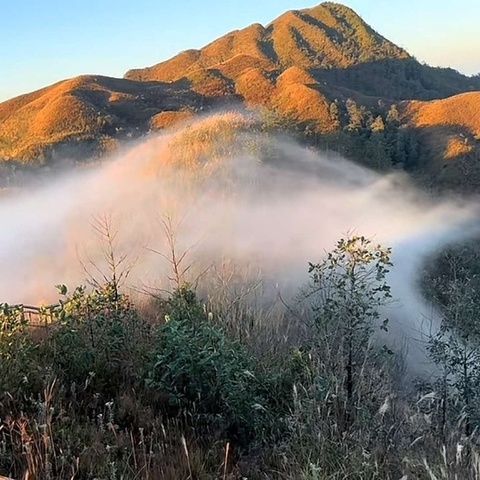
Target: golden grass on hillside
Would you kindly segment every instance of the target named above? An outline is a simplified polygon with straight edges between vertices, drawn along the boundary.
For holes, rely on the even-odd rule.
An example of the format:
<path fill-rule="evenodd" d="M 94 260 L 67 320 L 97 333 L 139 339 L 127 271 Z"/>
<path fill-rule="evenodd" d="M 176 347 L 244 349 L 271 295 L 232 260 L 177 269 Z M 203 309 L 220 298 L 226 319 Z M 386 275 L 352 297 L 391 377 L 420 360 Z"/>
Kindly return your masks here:
<path fill-rule="evenodd" d="M 0 157 L 23 158 L 30 150 L 33 145 L 50 144 L 77 135 L 95 135 L 99 129 L 97 122 L 97 108 L 73 94 L 74 81 L 67 80 L 51 87 L 0 105 L 0 123 L 2 127 L 0 137 L 3 141 L 0 145 Z"/>
<path fill-rule="evenodd" d="M 163 156 L 162 161 L 169 165 L 176 165 L 180 163 L 186 166 L 196 167 L 205 163 L 210 163 L 223 160 L 227 157 L 236 153 L 237 149 L 233 147 L 241 134 L 254 124 L 254 117 L 234 111 L 228 111 L 218 115 L 209 116 L 184 127 L 171 134 L 167 143 L 169 155 Z"/>
<path fill-rule="evenodd" d="M 318 83 L 311 74 L 309 74 L 306 70 L 301 68 L 297 66 L 292 66 L 284 71 L 277 79 L 277 86 L 280 87 L 283 85 L 294 84 L 302 84 L 306 85 Z"/>
<path fill-rule="evenodd" d="M 232 164 L 231 160 L 241 152 L 247 155 L 252 153 L 253 148 L 261 149 L 261 139 L 249 134 L 257 121 L 255 114 L 242 114 L 236 111 L 228 111 L 222 113 L 191 121 L 185 120 L 179 128 L 174 127 L 165 135 L 161 136 L 144 151 L 142 155 L 144 162 L 141 168 L 141 175 L 150 178 L 158 177 L 163 178 L 168 177 L 174 186 L 174 194 L 170 205 L 168 193 L 164 191 L 165 203 L 162 207 L 168 210 L 178 208 L 178 203 L 179 194 L 188 205 L 188 195 L 192 188 L 196 191 L 201 182 L 211 179 L 214 175 L 219 182 L 229 181 Z M 127 170 L 132 163 L 127 157 L 123 164 Z M 132 156 L 139 155 L 133 151 Z"/>
<path fill-rule="evenodd" d="M 313 67 L 317 67 L 321 65 L 322 59 L 326 59 L 328 65 L 339 67 L 344 67 L 348 66 L 348 62 L 341 50 L 336 47 L 328 37 L 323 30 L 302 20 L 296 12 L 291 11 L 285 13 L 275 21 L 272 37 L 275 50 L 282 64 L 287 66 L 296 65 L 306 68 Z"/>
<path fill-rule="evenodd" d="M 266 33 L 265 27 L 257 23 L 240 30 L 233 31 L 205 46 L 202 50 L 202 54 L 201 58 L 203 62 L 209 62 L 209 66 L 223 62 L 239 54 L 248 56 L 269 62 L 273 61 L 261 50 L 261 43 Z M 203 66 L 208 66 L 204 63 Z"/>
<path fill-rule="evenodd" d="M 193 113 L 191 111 L 183 110 L 179 110 L 177 111 L 164 111 L 157 114 L 152 117 L 150 121 L 150 125 L 152 130 L 158 130 L 171 127 L 176 124 L 184 121 L 192 117 Z"/>
<path fill-rule="evenodd" d="M 254 57 L 244 54 L 238 54 L 223 62 L 216 65 L 216 68 L 225 76 L 231 79 L 238 79 L 244 72 L 253 68 L 257 69 L 266 70 L 264 71 L 271 69 L 271 64 L 263 58 Z"/>
<path fill-rule="evenodd" d="M 51 86 L 0 104 L 0 158 L 20 160 L 33 160 L 53 156 L 58 145 L 70 143 L 79 147 L 84 144 L 89 146 L 88 151 L 95 145 L 99 152 L 110 151 L 113 145 L 117 144 L 118 138 L 130 131 L 137 131 L 141 127 L 146 131 L 152 118 L 163 109 L 169 109 L 169 103 L 178 109 L 184 102 L 186 107 L 194 94 L 190 96 L 181 91 L 177 97 L 176 90 L 161 84 L 153 85 L 135 81 L 98 76 L 80 76 L 60 82 Z M 153 127 L 160 126 L 160 118 L 153 120 Z M 165 101 L 166 95 L 171 96 L 171 100 Z"/>
<path fill-rule="evenodd" d="M 277 111 L 299 122 L 307 122 L 311 125 L 314 125 L 319 132 L 327 132 L 332 131 L 334 127 L 330 119 L 329 110 L 329 104 L 324 95 L 317 90 L 301 84 L 290 84 L 278 90 L 272 102 Z"/>
<path fill-rule="evenodd" d="M 472 153 L 478 148 L 476 140 L 480 134 L 480 92 L 468 92 L 443 99 L 428 101 L 410 101 L 402 103 L 402 113 L 403 119 L 410 127 L 422 129 L 431 151 L 432 162 L 430 166 L 435 170 L 442 168 L 453 160 L 462 160 L 464 156 Z M 446 176 L 445 171 L 441 175 Z"/>
<path fill-rule="evenodd" d="M 235 85 L 236 89 L 236 92 L 244 97 L 247 104 L 257 105 L 260 104 L 266 105 L 269 103 L 275 87 L 273 83 L 264 72 L 257 68 L 253 68 L 244 72 L 237 80 Z"/>
<path fill-rule="evenodd" d="M 246 107 L 259 106 L 272 109 L 303 125 L 308 124 L 319 133 L 331 132 L 335 127 L 331 121 L 328 106 L 335 99 L 353 98 L 362 105 L 378 104 L 378 96 L 370 96 L 357 86 L 354 73 L 350 84 L 335 86 L 332 81 L 325 82 L 326 71 L 333 69 L 343 70 L 367 62 L 410 58 L 407 53 L 374 31 L 350 8 L 331 2 L 324 2 L 316 7 L 286 12 L 265 27 L 257 23 L 229 33 L 198 50 L 187 50 L 169 60 L 147 68 L 128 71 L 124 80 L 98 76 L 79 76 L 0 104 L 0 159 L 33 160 L 62 157 L 64 145 L 87 146 L 86 155 L 104 153 L 106 146 L 128 138 L 135 138 L 151 129 L 165 128 L 185 119 L 188 111 L 194 111 L 200 106 L 208 108 L 219 104 L 214 100 L 230 96 L 244 101 Z M 471 135 L 480 136 L 480 92 L 472 92 L 440 101 L 428 102 L 409 102 L 404 104 L 404 115 L 412 127 L 448 126 L 465 128 Z M 467 152 L 470 146 L 449 138 L 459 131 L 451 131 L 446 137 L 437 132 L 436 140 L 448 157 Z M 399 65 L 399 82 L 404 72 Z"/>
<path fill-rule="evenodd" d="M 395 57 L 407 58 L 408 54 L 376 33 L 357 15 L 350 9 L 334 3 L 327 2 L 313 8 L 287 12 L 276 19 L 266 27 L 256 24 L 229 33 L 198 50 L 188 50 L 167 61 L 147 68 L 128 71 L 126 76 L 133 79 L 167 81 L 189 80 L 194 91 L 208 97 L 216 97 L 238 93 L 248 106 L 260 105 L 275 109 L 279 114 L 285 114 L 299 122 L 312 124 L 320 132 L 327 132 L 332 130 L 327 100 L 318 88 L 308 88 L 319 84 L 309 69 L 321 67 L 345 68 L 359 62 Z"/>
<path fill-rule="evenodd" d="M 266 28 L 257 23 L 243 29 L 230 32 L 199 50 L 187 50 L 169 60 L 147 68 L 131 70 L 126 74 L 126 78 L 141 80 L 173 81 L 189 77 L 189 73 L 201 69 L 211 68 L 218 69 L 230 78 L 236 79 L 248 66 L 236 60 L 234 68 L 225 64 L 236 57 L 248 59 L 250 67 L 272 70 L 296 65 L 306 68 L 322 66 L 342 68 L 361 62 L 390 58 L 409 58 L 408 53 L 393 44 L 375 32 L 351 9 L 331 2 L 326 2 L 314 8 L 287 12 L 270 23 Z"/>
<path fill-rule="evenodd" d="M 456 158 L 467 154 L 473 152 L 474 148 L 471 144 L 469 144 L 467 139 L 457 136 L 452 136 L 447 139 L 447 144 L 445 149 L 444 156 L 447 160 Z"/>
<path fill-rule="evenodd" d="M 231 82 L 218 71 L 213 69 L 200 69 L 191 73 L 188 78 L 191 80 L 191 87 L 195 92 L 208 97 L 220 97 L 225 95 L 234 94 L 234 88 Z"/>
<path fill-rule="evenodd" d="M 429 101 L 415 101 L 405 102 L 404 116 L 409 120 L 410 124 L 417 127 L 429 127 L 438 125 L 445 126 L 460 126 L 465 128 L 474 135 L 480 136 L 480 91 L 459 94 L 445 99 Z"/>
<path fill-rule="evenodd" d="M 159 79 L 166 82 L 171 82 L 183 77 L 186 69 L 187 69 L 196 62 L 200 55 L 200 51 L 198 50 L 191 49 L 181 52 L 167 61 L 155 65 L 151 67 L 130 70 L 125 74 L 125 78 L 133 80 L 144 81 Z"/>
<path fill-rule="evenodd" d="M 242 30 L 236 30 L 210 43 L 200 50 L 189 50 L 182 52 L 171 59 L 148 68 L 131 70 L 126 73 L 126 78 L 138 80 L 156 80 L 172 82 L 184 78 L 190 78 L 190 73 L 200 69 L 217 68 L 223 72 L 222 65 L 228 69 L 224 64 L 235 57 L 248 57 L 255 63 L 248 66 L 260 66 L 264 68 L 274 68 L 273 61 L 261 50 L 261 40 L 265 30 L 260 24 L 254 24 Z M 226 76 L 239 75 L 248 65 L 240 69 L 236 65 Z"/>

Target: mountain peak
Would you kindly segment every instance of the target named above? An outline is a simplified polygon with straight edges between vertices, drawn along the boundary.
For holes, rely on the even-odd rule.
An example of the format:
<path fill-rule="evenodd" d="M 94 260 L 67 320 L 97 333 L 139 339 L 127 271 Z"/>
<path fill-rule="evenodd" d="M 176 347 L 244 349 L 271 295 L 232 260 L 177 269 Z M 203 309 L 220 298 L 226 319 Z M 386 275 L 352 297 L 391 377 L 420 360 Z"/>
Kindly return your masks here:
<path fill-rule="evenodd" d="M 361 19 L 361 17 L 351 8 L 346 5 L 336 2 L 325 1 L 321 3 L 316 6 L 304 9 L 305 10 L 310 10 L 311 12 L 316 11 L 328 11 L 333 14 L 340 15 L 344 17 L 351 16 Z"/>
<path fill-rule="evenodd" d="M 357 64 L 389 58 L 409 58 L 408 53 L 378 34 L 350 8 L 334 2 L 324 2 L 315 7 L 299 10 L 287 11 L 264 27 L 257 23 L 240 30 L 230 32 L 199 50 L 182 52 L 171 59 L 153 66 L 129 71 L 124 77 L 136 80 L 174 81 L 184 78 L 188 79 L 193 72 L 204 69 L 214 69 L 223 74 L 223 65 L 235 58 L 243 58 L 241 63 L 224 75 L 231 81 L 243 73 L 248 63 L 245 58 L 249 58 L 253 66 L 269 71 L 287 68 L 294 65 L 307 69 L 318 68 L 345 68 Z"/>

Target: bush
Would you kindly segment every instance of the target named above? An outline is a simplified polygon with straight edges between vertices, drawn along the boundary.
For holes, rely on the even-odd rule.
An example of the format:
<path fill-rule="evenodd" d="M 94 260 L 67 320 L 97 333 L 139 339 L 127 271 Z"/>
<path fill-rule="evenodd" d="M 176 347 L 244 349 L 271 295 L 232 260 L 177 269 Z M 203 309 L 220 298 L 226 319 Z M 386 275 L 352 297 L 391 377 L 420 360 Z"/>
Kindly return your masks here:
<path fill-rule="evenodd" d="M 276 402 L 273 397 L 281 378 L 273 373 L 264 374 L 256 367 L 254 358 L 248 353 L 239 342 L 229 339 L 220 326 L 210 323 L 195 295 L 188 287 L 180 287 L 172 296 L 167 304 L 167 322 L 157 330 L 157 346 L 148 384 L 163 394 L 166 402 L 170 407 L 179 412 L 183 411 L 197 418 L 197 422 L 219 428 L 239 440 L 245 440 L 270 434 L 278 426 L 279 418 L 273 407 Z"/>
<path fill-rule="evenodd" d="M 119 294 L 113 284 L 109 283 L 89 293 L 82 287 L 77 288 L 69 297 L 64 286 L 61 292 L 66 296 L 55 315 L 60 321 L 53 331 L 51 341 L 52 364 L 56 373 L 69 383 L 73 382 L 78 385 L 90 381 L 94 392 L 103 396 L 106 400 L 127 385 L 141 384 L 149 346 L 150 326 L 140 318 L 126 295 Z"/>
<path fill-rule="evenodd" d="M 5 401 L 7 397 L 14 398 L 22 403 L 32 393 L 38 392 L 42 383 L 38 381 L 39 365 L 37 356 L 38 348 L 28 331 L 28 322 L 22 306 L 11 307 L 6 304 L 0 304 L 0 405 Z"/>

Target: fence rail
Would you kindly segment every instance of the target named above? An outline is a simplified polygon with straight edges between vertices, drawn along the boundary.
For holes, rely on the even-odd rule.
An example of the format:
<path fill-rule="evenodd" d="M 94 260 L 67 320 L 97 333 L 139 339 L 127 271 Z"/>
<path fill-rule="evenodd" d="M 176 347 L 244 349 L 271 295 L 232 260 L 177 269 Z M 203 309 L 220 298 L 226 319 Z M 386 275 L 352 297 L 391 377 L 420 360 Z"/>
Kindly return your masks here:
<path fill-rule="evenodd" d="M 28 327 L 39 334 L 41 338 L 49 335 L 51 328 L 54 323 L 54 315 L 53 311 L 61 305 L 57 303 L 48 305 L 40 306 L 20 304 L 8 305 L 8 308 L 14 310 L 20 310 L 28 322 Z M 0 474 L 0 480 L 3 478 Z"/>

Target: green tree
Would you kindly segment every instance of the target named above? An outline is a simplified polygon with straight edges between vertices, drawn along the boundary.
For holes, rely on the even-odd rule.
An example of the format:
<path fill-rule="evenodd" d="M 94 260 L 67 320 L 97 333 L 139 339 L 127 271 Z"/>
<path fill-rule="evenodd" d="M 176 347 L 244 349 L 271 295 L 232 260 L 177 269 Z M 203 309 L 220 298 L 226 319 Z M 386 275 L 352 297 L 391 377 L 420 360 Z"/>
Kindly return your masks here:
<path fill-rule="evenodd" d="M 370 359 L 373 349 L 372 334 L 376 326 L 386 329 L 387 320 L 380 321 L 379 308 L 387 303 L 391 297 L 390 288 L 386 281 L 386 276 L 391 265 L 390 259 L 391 249 L 372 244 L 370 240 L 362 236 L 353 236 L 346 239 L 341 239 L 334 250 L 328 254 L 323 262 L 316 264 L 310 264 L 311 283 L 307 291 L 307 297 L 311 298 L 312 302 L 316 347 L 321 349 L 330 363 L 329 370 L 343 380 L 344 391 L 346 398 L 346 423 L 352 422 L 356 393 L 356 387 L 362 374 L 362 367 Z"/>
<path fill-rule="evenodd" d="M 102 395 L 107 399 L 125 385 L 135 385 L 142 376 L 149 344 L 150 330 L 149 324 L 139 317 L 128 296 L 119 293 L 116 283 L 110 282 L 88 293 L 84 287 L 77 287 L 70 295 L 64 285 L 58 285 L 60 292 L 64 297 L 57 306 L 51 307 L 51 313 L 57 324 L 51 335 L 51 351 L 53 367 L 60 377 L 78 384 L 85 383 L 89 378 L 95 392 Z"/>
<path fill-rule="evenodd" d="M 357 105 L 353 99 L 349 98 L 345 104 L 347 110 L 348 118 L 349 123 L 346 128 L 351 131 L 357 131 L 361 129 L 363 125 L 365 113 L 363 109 Z"/>
<path fill-rule="evenodd" d="M 478 297 L 479 281 L 477 275 L 458 257 L 454 254 L 446 253 L 446 273 L 437 279 L 436 286 L 436 299 L 442 306 L 442 321 L 439 330 L 431 339 L 428 346 L 431 357 L 443 372 L 443 377 L 440 382 L 443 397 L 444 411 L 442 422 L 443 429 L 449 417 L 454 413 L 456 418 L 462 419 L 466 435 L 470 435 L 474 427 L 480 426 L 480 393 L 477 387 L 480 377 L 480 325 L 478 321 L 478 311 L 480 307 Z"/>
<path fill-rule="evenodd" d="M 368 165 L 377 170 L 385 170 L 390 168 L 392 164 L 385 136 L 384 131 L 372 132 L 365 144 L 364 158 L 368 161 Z"/>
<path fill-rule="evenodd" d="M 39 373 L 38 367 L 36 364 L 38 349 L 29 333 L 29 324 L 27 316 L 24 311 L 23 306 L 10 306 L 2 302 L 0 305 L 0 407 L 8 397 L 13 398 L 12 396 L 21 396 L 20 392 L 27 389 L 26 386 L 30 387 L 33 392 L 38 387 Z"/>
<path fill-rule="evenodd" d="M 336 100 L 330 104 L 329 109 L 330 118 L 332 122 L 333 127 L 336 129 L 340 128 L 340 118 L 338 105 Z"/>
<path fill-rule="evenodd" d="M 272 432 L 279 424 L 278 413 L 285 414 L 288 410 L 287 406 L 292 385 L 284 389 L 282 395 L 276 396 L 282 387 L 282 377 L 271 372 L 264 373 L 257 366 L 254 358 L 239 341 L 230 339 L 221 327 L 213 323 L 205 312 L 194 291 L 186 284 L 174 291 L 166 303 L 166 323 L 157 327 L 155 350 L 147 382 L 149 387 L 160 392 L 166 401 L 165 408 L 176 412 L 185 411 L 199 422 L 215 424 L 237 440 L 243 441 L 255 437 L 259 438 Z"/>
<path fill-rule="evenodd" d="M 392 125 L 397 126 L 400 122 L 400 118 L 397 106 L 394 104 L 392 104 L 388 112 L 386 120 L 388 125 L 389 124 L 394 124 Z"/>

